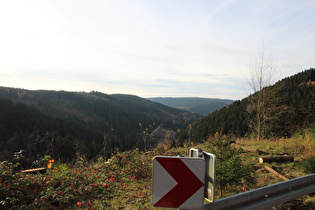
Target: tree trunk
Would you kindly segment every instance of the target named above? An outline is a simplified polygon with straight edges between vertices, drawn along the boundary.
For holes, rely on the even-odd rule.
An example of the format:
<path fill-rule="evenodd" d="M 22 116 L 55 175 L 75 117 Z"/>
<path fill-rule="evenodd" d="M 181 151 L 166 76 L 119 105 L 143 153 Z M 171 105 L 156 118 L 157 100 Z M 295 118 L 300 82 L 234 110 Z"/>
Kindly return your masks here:
<path fill-rule="evenodd" d="M 292 162 L 294 161 L 294 157 L 292 156 L 275 156 L 271 157 L 260 157 L 259 160 L 260 163 L 264 163 L 268 162 L 266 163 L 277 162 L 284 162 L 288 161 Z"/>
<path fill-rule="evenodd" d="M 266 169 L 274 174 L 280 178 L 285 181 L 286 181 L 290 180 L 286 177 L 280 174 L 276 171 L 268 166 L 265 166 L 265 170 Z"/>
<path fill-rule="evenodd" d="M 42 174 L 46 172 L 46 168 L 36 168 L 34 169 L 22 170 L 21 173 L 25 173 L 32 174 L 41 173 Z"/>

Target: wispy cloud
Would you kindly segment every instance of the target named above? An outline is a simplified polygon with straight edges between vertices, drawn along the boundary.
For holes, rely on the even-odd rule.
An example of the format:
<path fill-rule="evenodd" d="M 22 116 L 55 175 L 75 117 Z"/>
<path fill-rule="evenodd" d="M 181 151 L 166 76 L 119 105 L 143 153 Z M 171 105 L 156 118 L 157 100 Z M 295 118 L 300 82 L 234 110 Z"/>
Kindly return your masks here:
<path fill-rule="evenodd" d="M 313 0 L 300 2 L 283 0 L 277 1 L 236 1 L 232 0 L 220 1 L 165 1 L 119 1 L 58 1 L 0 1 L 0 85 L 37 89 L 58 89 L 82 91 L 98 90 L 107 93 L 126 93 L 144 96 L 196 96 L 241 99 L 244 95 L 244 82 L 251 58 L 262 40 L 267 43 L 284 76 L 289 76 L 310 67 L 314 66 L 313 53 L 315 25 L 313 25 L 315 4 Z"/>

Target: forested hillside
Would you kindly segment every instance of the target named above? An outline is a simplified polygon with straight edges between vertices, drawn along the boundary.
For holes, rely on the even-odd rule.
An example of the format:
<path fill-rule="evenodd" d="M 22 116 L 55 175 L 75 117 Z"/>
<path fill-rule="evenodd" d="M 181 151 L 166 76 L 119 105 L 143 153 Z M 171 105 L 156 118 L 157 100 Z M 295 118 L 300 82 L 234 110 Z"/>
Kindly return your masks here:
<path fill-rule="evenodd" d="M 48 154 L 52 156 L 56 159 L 60 159 L 68 161 L 77 156 L 92 158 L 98 155 L 108 156 L 117 148 L 121 151 L 123 151 L 137 147 L 144 150 L 143 132 L 148 133 L 159 126 L 174 130 L 185 127 L 190 123 L 198 119 L 197 115 L 184 111 L 168 107 L 136 96 L 128 95 L 108 95 L 94 91 L 89 93 L 81 92 L 49 91 L 44 90 L 34 91 L 2 87 L 0 87 L 0 159 L 8 159 L 13 157 L 13 153 L 25 149 L 26 161 L 30 161 L 38 156 L 42 156 Z"/>
<path fill-rule="evenodd" d="M 234 102 L 233 100 L 223 99 L 208 98 L 188 97 L 183 97 L 178 98 L 170 97 L 157 97 L 155 98 L 148 98 L 149 100 L 163 104 L 171 107 L 185 110 L 203 115 L 207 115 L 228 105 Z"/>
<path fill-rule="evenodd" d="M 285 78 L 275 84 L 264 89 L 265 100 L 259 103 L 264 107 L 264 124 L 263 131 L 266 138 L 282 136 L 290 136 L 300 129 L 308 126 L 315 121 L 315 69 L 311 68 L 288 78 Z M 199 142 L 211 135 L 222 131 L 223 134 L 231 134 L 241 136 L 250 135 L 252 132 L 250 125 L 251 115 L 255 115 L 254 107 L 250 102 L 254 97 L 261 93 L 257 92 L 241 100 L 236 101 L 230 105 L 223 108 L 194 123 L 187 128 L 178 133 L 178 142 L 181 143 L 187 140 Z"/>

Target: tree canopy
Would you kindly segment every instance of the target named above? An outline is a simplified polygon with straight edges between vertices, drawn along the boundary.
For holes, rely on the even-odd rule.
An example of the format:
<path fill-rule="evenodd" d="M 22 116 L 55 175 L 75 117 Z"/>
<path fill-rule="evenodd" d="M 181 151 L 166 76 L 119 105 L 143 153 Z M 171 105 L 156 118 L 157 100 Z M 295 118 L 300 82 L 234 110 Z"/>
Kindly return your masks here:
<path fill-rule="evenodd" d="M 265 87 L 264 90 L 270 96 L 265 103 L 266 108 L 271 110 L 270 115 L 281 114 L 279 118 L 270 122 L 270 127 L 265 134 L 268 137 L 285 136 L 289 136 L 301 128 L 305 127 L 314 122 L 315 116 L 314 114 L 315 110 L 315 69 L 311 68 L 290 77 L 285 78 L 270 86 Z M 236 101 L 230 105 L 210 114 L 187 127 L 178 133 L 178 142 L 184 142 L 186 140 L 191 139 L 192 141 L 199 142 L 214 134 L 222 129 L 222 134 L 233 134 L 237 136 L 251 135 L 251 131 L 247 122 L 249 99 L 260 92 L 256 92 L 251 95 L 241 100 Z M 285 110 L 281 108 L 286 107 Z"/>

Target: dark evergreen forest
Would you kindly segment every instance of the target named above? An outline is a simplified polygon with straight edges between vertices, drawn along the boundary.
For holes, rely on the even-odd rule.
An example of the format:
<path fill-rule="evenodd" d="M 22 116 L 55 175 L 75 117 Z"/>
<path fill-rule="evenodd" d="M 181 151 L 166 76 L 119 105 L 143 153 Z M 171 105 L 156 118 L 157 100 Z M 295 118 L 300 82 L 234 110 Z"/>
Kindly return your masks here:
<path fill-rule="evenodd" d="M 100 155 L 108 157 L 113 153 L 115 149 L 122 151 L 138 148 L 143 149 L 144 143 L 141 134 L 143 130 L 149 128 L 146 132 L 149 132 L 159 126 L 173 130 L 186 127 L 190 123 L 196 121 L 200 116 L 185 111 L 172 108 L 135 96 L 129 95 L 109 95 L 93 91 L 89 93 L 81 92 L 49 91 L 45 90 L 34 91 L 12 88 L 0 87 L 0 159 L 11 160 L 14 153 L 24 149 L 25 161 L 28 163 L 45 155 L 50 155 L 58 160 L 66 161 L 70 161 L 78 157 L 83 157 L 90 159 Z"/>
<path fill-rule="evenodd" d="M 290 136 L 300 129 L 308 127 L 315 120 L 315 69 L 311 68 L 293 76 L 282 79 L 275 84 L 271 86 L 266 87 L 265 94 L 270 97 L 268 99 L 264 104 L 270 111 L 274 115 L 280 114 L 281 116 L 269 123 L 270 127 L 267 134 L 266 134 L 268 138 L 283 136 Z M 177 133 L 178 143 L 181 144 L 186 141 L 200 142 L 215 134 L 217 132 L 222 132 L 222 134 L 231 135 L 242 137 L 251 133 L 247 123 L 249 100 L 254 95 L 251 95 L 241 100 L 236 101 L 230 105 L 222 108 L 197 121 L 186 128 Z M 277 108 L 285 107 L 282 109 L 275 109 Z"/>

